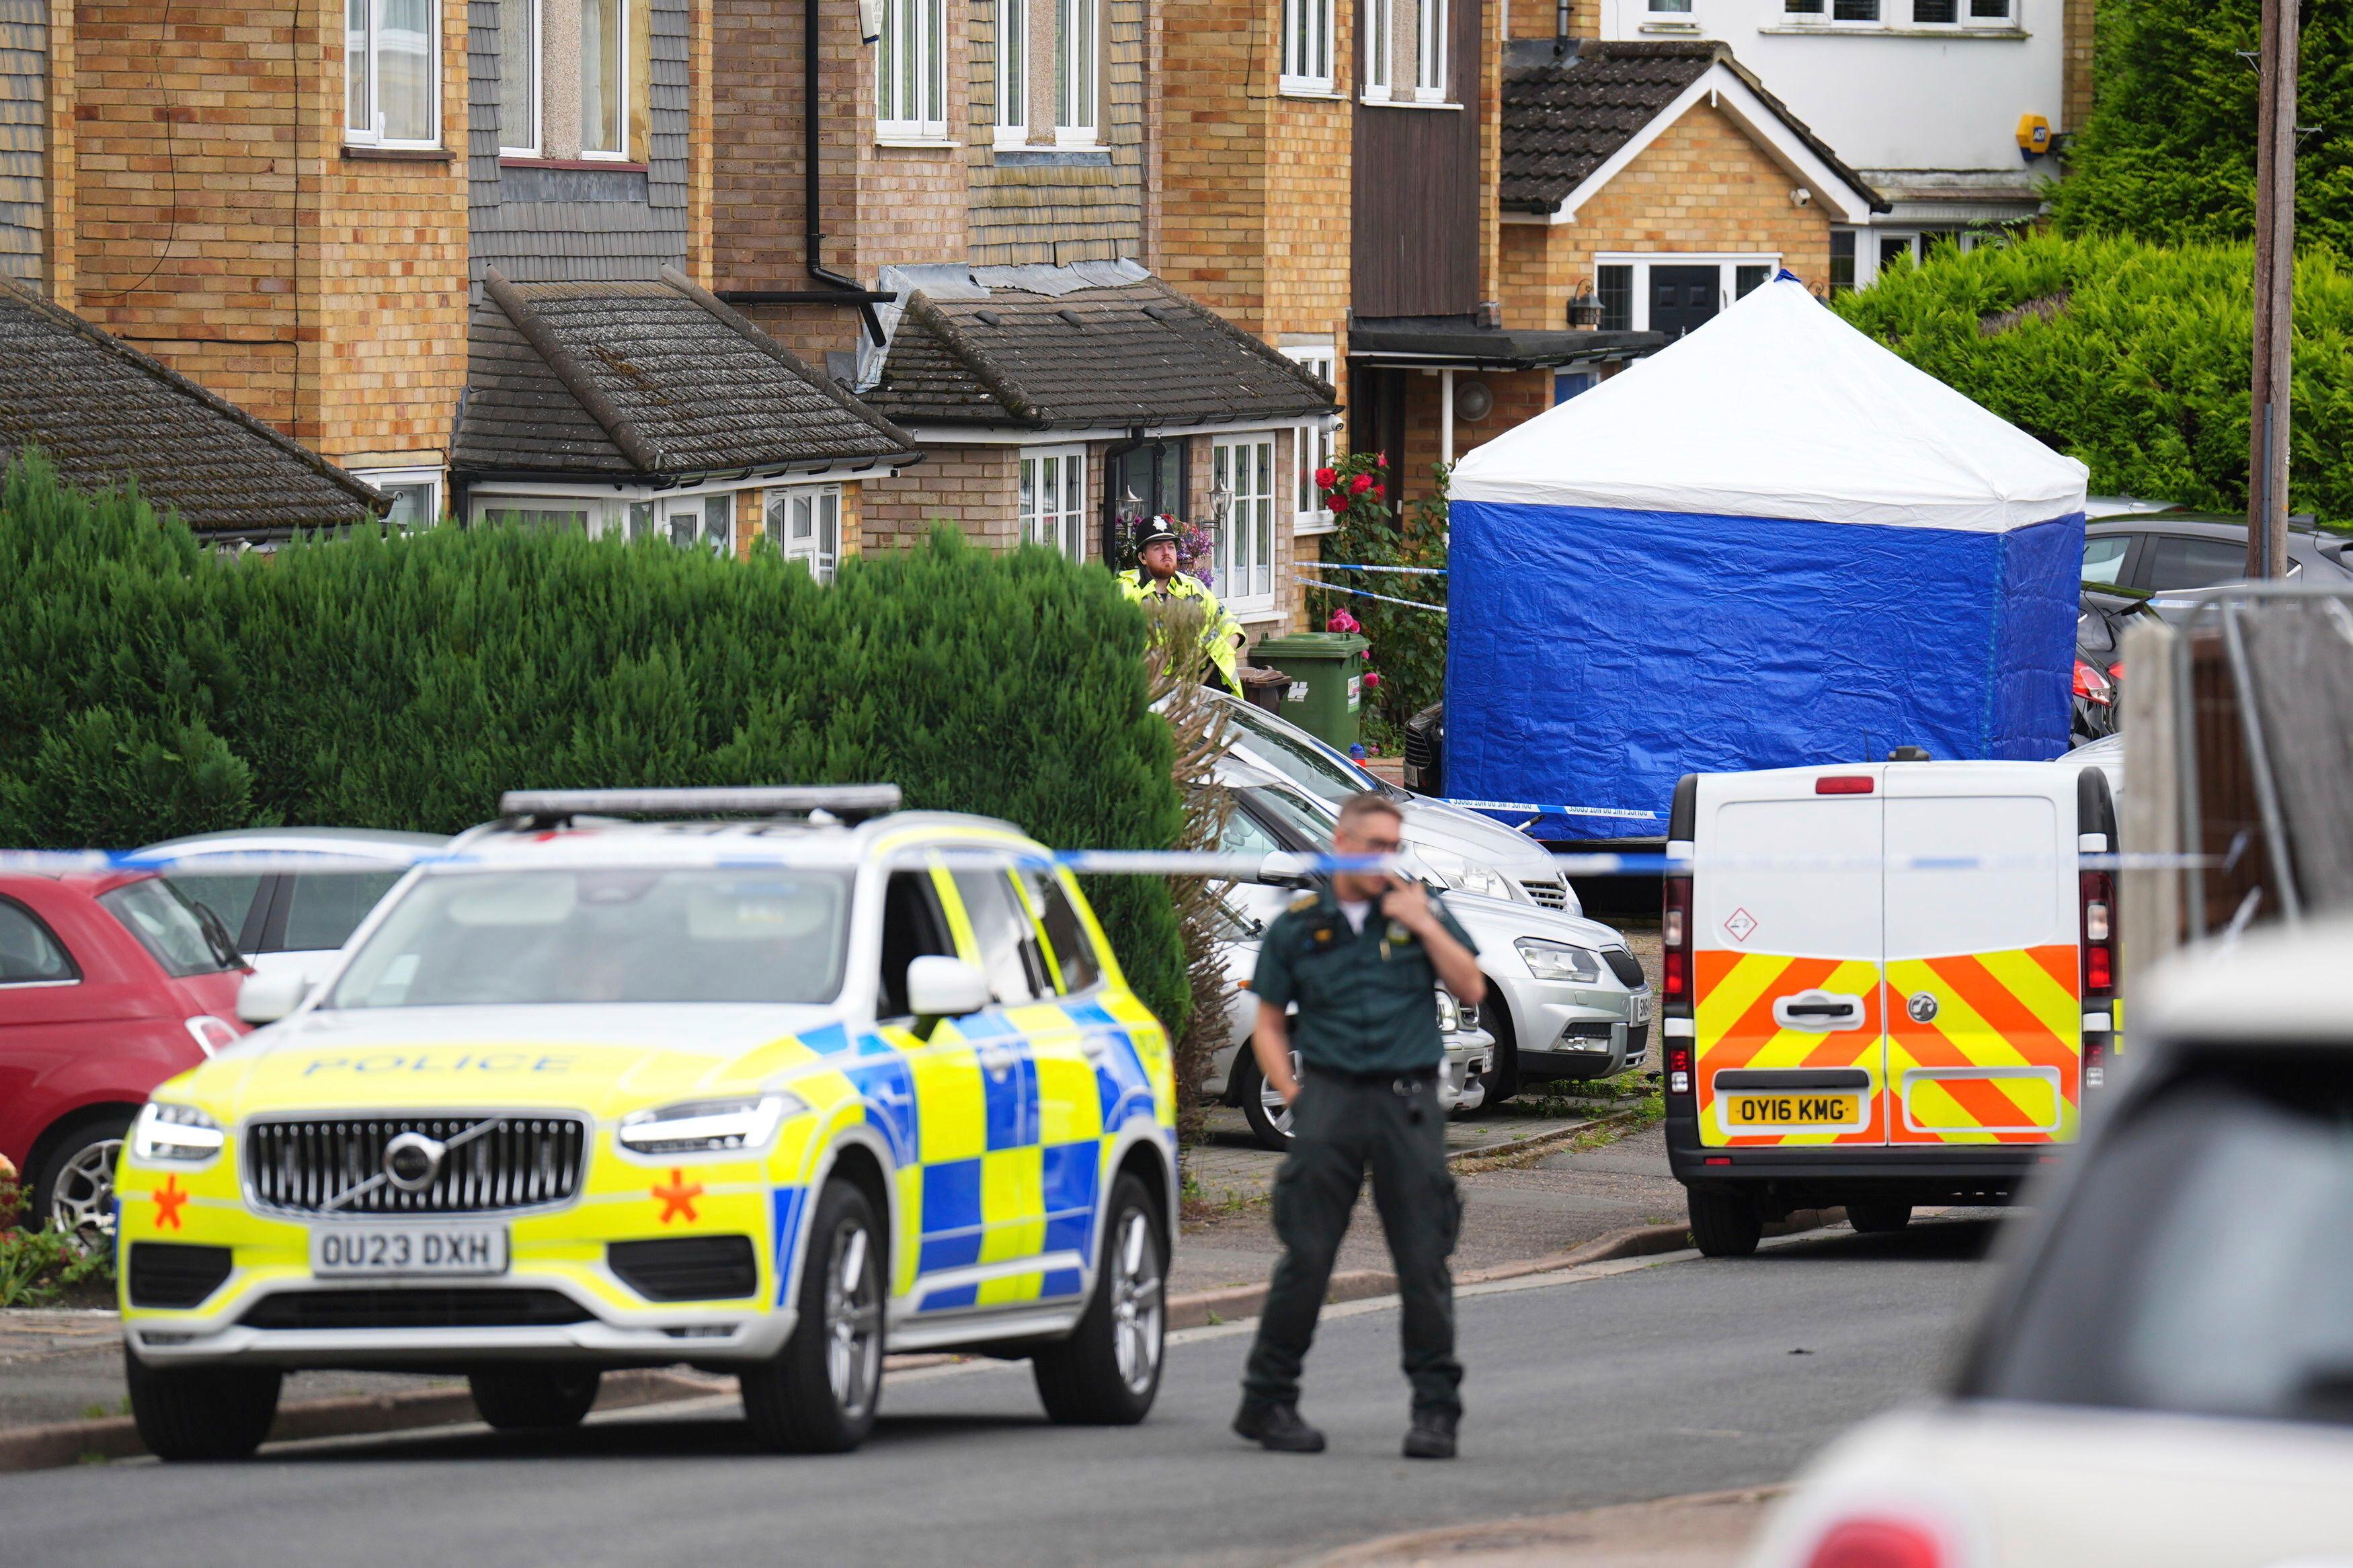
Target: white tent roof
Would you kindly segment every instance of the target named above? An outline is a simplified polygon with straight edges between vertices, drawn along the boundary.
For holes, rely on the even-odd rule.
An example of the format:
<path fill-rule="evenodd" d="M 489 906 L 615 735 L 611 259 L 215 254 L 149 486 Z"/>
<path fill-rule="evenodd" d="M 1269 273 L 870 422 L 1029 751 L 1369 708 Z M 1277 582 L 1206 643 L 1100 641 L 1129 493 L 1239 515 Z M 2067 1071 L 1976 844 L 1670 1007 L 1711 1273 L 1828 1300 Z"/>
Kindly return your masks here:
<path fill-rule="evenodd" d="M 1466 455 L 1453 473 L 1453 500 L 1715 514 L 2000 531 L 2083 510 L 2087 470 L 1858 332 L 1787 275 L 1760 288 L 1677 342 Z"/>

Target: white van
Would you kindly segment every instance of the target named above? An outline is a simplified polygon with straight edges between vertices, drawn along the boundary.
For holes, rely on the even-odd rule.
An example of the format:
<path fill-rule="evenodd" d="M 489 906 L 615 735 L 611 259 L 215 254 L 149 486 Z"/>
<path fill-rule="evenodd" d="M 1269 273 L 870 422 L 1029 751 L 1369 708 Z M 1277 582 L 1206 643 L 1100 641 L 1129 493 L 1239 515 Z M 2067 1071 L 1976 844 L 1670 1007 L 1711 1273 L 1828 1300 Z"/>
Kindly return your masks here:
<path fill-rule="evenodd" d="M 2055 763 L 1896 761 L 1683 777 L 1673 796 L 1668 853 L 1692 868 L 1665 879 L 1662 1001 L 1668 1144 L 1673 1173 L 1686 1187 L 1694 1243 L 1712 1257 L 1753 1250 L 1764 1222 L 1798 1208 L 1843 1205 L 1857 1230 L 1898 1229 L 1919 1202 L 2005 1202 L 2030 1170 L 2077 1136 L 2084 1092 L 2099 1090 L 2113 1042 L 2113 874 L 2079 867 L 2079 856 L 2109 852 L 2116 840 L 2113 798 L 2102 770 Z"/>

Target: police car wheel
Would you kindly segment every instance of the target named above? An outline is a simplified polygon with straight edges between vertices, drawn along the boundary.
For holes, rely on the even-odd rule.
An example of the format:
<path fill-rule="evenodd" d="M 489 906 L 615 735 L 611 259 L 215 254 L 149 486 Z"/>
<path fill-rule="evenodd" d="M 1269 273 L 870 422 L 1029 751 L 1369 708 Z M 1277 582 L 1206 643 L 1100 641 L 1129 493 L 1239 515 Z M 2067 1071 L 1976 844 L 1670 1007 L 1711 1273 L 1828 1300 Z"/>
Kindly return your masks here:
<path fill-rule="evenodd" d="M 148 1366 L 125 1347 L 125 1372 L 132 1415 L 141 1439 L 151 1453 L 166 1461 L 237 1460 L 251 1456 L 267 1436 L 277 1411 L 282 1378 L 279 1369 L 239 1366 L 173 1368 Z"/>
<path fill-rule="evenodd" d="M 1913 1205 L 1909 1202 L 1886 1198 L 1851 1199 L 1844 1205 L 1849 1223 L 1854 1231 L 1863 1234 L 1881 1234 L 1897 1232 L 1906 1227 L 1912 1215 Z"/>
<path fill-rule="evenodd" d="M 1687 1192 L 1687 1206 L 1694 1244 L 1703 1255 L 1712 1258 L 1740 1257 L 1753 1254 L 1762 1235 L 1762 1215 L 1754 1201 L 1742 1194 L 1691 1190 Z"/>
<path fill-rule="evenodd" d="M 1060 1424 L 1109 1426 L 1138 1424 L 1147 1415 L 1155 1400 L 1162 1365 L 1166 1326 L 1165 1291 L 1167 1248 L 1161 1220 L 1144 1184 L 1134 1174 L 1123 1174 L 1113 1183 L 1093 1295 L 1072 1336 L 1033 1353 L 1033 1374 L 1049 1417 Z"/>
<path fill-rule="evenodd" d="M 858 1447 L 871 1431 L 879 1401 L 884 1348 L 882 1290 L 888 1258 L 883 1234 L 867 1194 L 849 1182 L 835 1180 L 822 1190 L 812 1226 L 798 1292 L 797 1327 L 777 1357 L 739 1374 L 744 1410 L 756 1439 L 765 1447 L 800 1453 L 846 1452 Z"/>
<path fill-rule="evenodd" d="M 1240 1099 L 1245 1120 L 1258 1146 L 1278 1152 L 1287 1152 L 1292 1145 L 1293 1131 L 1293 1108 L 1283 1102 L 1281 1096 L 1267 1081 L 1253 1055 L 1245 1047 L 1236 1067 L 1240 1078 Z M 1297 1072 L 1297 1056 L 1293 1053 L 1293 1068 Z"/>
<path fill-rule="evenodd" d="M 595 1405 L 601 1379 L 600 1369 L 554 1366 L 515 1365 L 479 1369 L 468 1374 L 470 1390 L 478 1412 L 488 1425 L 501 1431 L 566 1427 L 577 1425 Z"/>

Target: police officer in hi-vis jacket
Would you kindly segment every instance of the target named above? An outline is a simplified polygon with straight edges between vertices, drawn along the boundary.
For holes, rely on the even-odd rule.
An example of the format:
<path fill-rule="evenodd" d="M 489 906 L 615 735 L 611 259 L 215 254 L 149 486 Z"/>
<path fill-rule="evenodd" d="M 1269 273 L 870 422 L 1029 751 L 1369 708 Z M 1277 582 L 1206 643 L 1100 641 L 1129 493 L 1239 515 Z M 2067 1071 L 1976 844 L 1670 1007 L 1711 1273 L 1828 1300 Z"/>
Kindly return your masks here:
<path fill-rule="evenodd" d="M 1457 1240 L 1461 1204 L 1444 1156 L 1444 1115 L 1435 1098 L 1443 1049 L 1432 991 L 1441 983 L 1464 1005 L 1477 1005 L 1485 991 L 1472 941 L 1431 892 L 1383 871 L 1334 873 L 1326 891 L 1303 894 L 1267 929 L 1252 987 L 1259 1001 L 1252 1047 L 1264 1077 L 1292 1105 L 1294 1142 L 1273 1184 L 1272 1224 L 1285 1251 L 1276 1267 L 1246 1373 L 1235 1431 L 1273 1451 L 1318 1453 L 1325 1438 L 1298 1414 L 1299 1378 L 1338 1250 L 1367 1168 L 1402 1297 L 1403 1367 L 1412 1385 L 1412 1419 L 1402 1450 L 1408 1458 L 1452 1458 L 1461 1408 L 1449 1258 Z M 1344 803 L 1333 839 L 1337 855 L 1384 856 L 1398 851 L 1402 821 L 1396 804 L 1368 792 Z"/>

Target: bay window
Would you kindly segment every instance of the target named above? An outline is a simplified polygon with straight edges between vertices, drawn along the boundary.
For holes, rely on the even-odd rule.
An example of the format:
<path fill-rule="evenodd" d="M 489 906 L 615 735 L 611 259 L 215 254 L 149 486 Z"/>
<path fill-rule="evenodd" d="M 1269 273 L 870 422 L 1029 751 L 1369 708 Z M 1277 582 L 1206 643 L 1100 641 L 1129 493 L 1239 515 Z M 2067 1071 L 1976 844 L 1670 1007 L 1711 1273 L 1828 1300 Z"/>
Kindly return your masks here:
<path fill-rule="evenodd" d="M 1276 503 L 1275 438 L 1271 432 L 1213 441 L 1211 458 L 1211 489 L 1228 504 L 1218 529 L 1213 557 L 1217 580 L 1214 590 L 1227 607 L 1237 612 L 1274 608 L 1274 508 Z"/>
<path fill-rule="evenodd" d="M 1084 448 L 1075 447 L 1023 451 L 1019 458 L 1017 510 L 1023 541 L 1052 548 L 1074 562 L 1088 560 L 1087 542 Z"/>
<path fill-rule="evenodd" d="M 434 147 L 439 144 L 438 20 L 436 0 L 344 0 L 345 141 L 351 144 L 393 147 Z"/>

